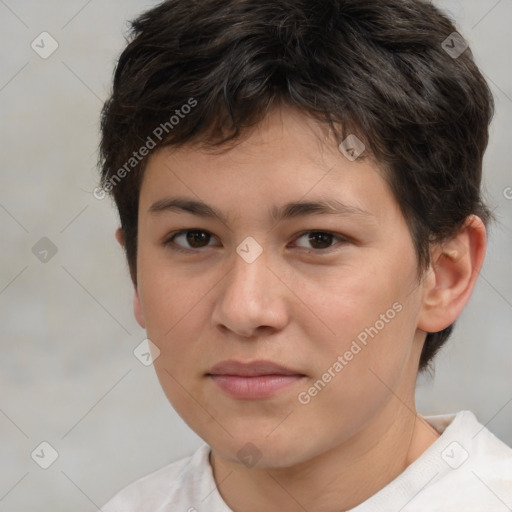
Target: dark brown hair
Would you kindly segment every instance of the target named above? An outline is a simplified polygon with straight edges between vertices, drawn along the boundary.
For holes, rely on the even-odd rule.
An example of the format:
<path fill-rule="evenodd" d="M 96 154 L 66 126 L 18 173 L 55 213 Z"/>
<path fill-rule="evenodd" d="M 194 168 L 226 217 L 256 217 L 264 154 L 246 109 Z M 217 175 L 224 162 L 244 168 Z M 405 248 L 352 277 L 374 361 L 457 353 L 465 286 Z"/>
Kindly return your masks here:
<path fill-rule="evenodd" d="M 431 243 L 445 240 L 459 231 L 468 215 L 476 214 L 487 224 L 492 216 L 480 196 L 482 159 L 488 140 L 488 129 L 494 110 L 492 93 L 464 43 L 451 20 L 428 1 L 411 0 L 167 0 L 132 22 L 129 40 L 116 66 L 112 94 L 102 109 L 100 160 L 103 189 L 112 194 L 119 212 L 131 277 L 136 286 L 138 204 L 141 180 L 148 154 L 160 147 L 198 142 L 212 148 L 240 139 L 249 127 L 260 122 L 273 104 L 288 104 L 328 124 L 341 142 L 347 134 L 356 134 L 382 169 L 409 226 L 418 257 L 419 270 L 428 268 Z M 421 357 L 420 370 L 424 369 L 452 332 L 453 324 L 439 333 L 428 333 Z M 459 48 L 460 56 L 448 51 Z"/>

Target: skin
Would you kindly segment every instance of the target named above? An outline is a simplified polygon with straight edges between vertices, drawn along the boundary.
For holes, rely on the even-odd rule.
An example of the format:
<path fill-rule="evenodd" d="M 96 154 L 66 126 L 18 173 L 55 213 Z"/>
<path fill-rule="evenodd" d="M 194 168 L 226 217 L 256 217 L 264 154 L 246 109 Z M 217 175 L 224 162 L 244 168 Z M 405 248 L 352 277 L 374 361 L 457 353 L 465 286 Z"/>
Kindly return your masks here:
<path fill-rule="evenodd" d="M 412 238 L 404 218 L 378 166 L 369 157 L 352 162 L 343 156 L 325 126 L 290 108 L 275 109 L 237 145 L 220 154 L 193 145 L 159 150 L 149 158 L 140 193 L 137 280 L 134 302 L 135 317 L 161 352 L 154 365 L 165 394 L 185 422 L 212 447 L 211 463 L 220 494 L 234 512 L 291 511 L 337 512 L 355 507 L 389 483 L 428 448 L 440 435 L 415 412 L 414 393 L 419 359 L 426 332 L 436 332 L 451 324 L 466 304 L 483 261 L 486 243 L 485 229 L 479 217 L 471 216 L 454 240 L 432 248 L 432 264 L 420 280 Z M 269 359 L 306 376 L 270 398 L 240 401 L 223 393 L 207 374 L 214 364 L 229 359 L 248 361 Z M 365 328 L 371 326 L 397 302 L 403 307 L 308 404 L 299 403 L 298 394 L 307 390 L 329 369 Z M 330 199 L 364 210 L 367 214 L 312 214 L 276 222 L 267 214 L 272 206 L 300 200 Z M 226 222 L 181 211 L 149 211 L 154 202 L 176 196 L 202 201 L 224 213 Z M 264 250 L 256 260 L 248 264 L 235 250 L 250 235 Z M 250 441 L 261 458 L 254 467 L 245 466 L 236 453 Z M 174 232 L 187 229 L 207 231 L 192 247 L 184 235 L 169 241 Z M 333 233 L 334 237 L 308 239 L 309 230 Z M 120 229 L 116 238 L 124 243 Z"/>

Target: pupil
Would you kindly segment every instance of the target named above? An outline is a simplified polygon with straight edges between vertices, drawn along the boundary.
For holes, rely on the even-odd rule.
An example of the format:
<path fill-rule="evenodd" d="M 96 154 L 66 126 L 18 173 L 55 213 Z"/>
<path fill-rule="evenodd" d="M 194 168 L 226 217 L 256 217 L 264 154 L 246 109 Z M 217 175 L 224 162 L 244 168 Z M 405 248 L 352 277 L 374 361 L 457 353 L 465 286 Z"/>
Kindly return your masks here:
<path fill-rule="evenodd" d="M 313 246 L 315 246 L 316 242 L 320 242 L 320 245 L 324 244 L 324 247 L 320 247 L 320 248 L 324 248 L 330 246 L 332 242 L 332 234 L 326 233 L 312 233 L 314 234 L 310 235 L 309 239 Z M 315 247 L 315 248 L 319 248 L 319 247 Z"/>
<path fill-rule="evenodd" d="M 204 243 L 204 241 L 208 242 L 208 234 L 202 231 L 196 231 L 189 231 L 187 234 L 187 240 L 189 244 L 193 247 L 195 247 L 195 244 L 200 244 L 202 240 Z"/>

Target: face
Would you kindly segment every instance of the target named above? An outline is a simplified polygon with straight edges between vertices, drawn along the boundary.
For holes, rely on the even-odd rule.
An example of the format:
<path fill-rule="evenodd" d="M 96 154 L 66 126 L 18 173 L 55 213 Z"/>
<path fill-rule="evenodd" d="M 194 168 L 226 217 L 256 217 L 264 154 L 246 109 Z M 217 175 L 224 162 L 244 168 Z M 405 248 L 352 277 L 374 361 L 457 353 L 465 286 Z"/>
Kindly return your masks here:
<path fill-rule="evenodd" d="M 303 462 L 356 438 L 396 403 L 392 396 L 412 396 L 424 333 L 418 329 L 423 293 L 417 278 L 417 260 L 409 229 L 382 174 L 370 159 L 347 160 L 324 127 L 292 109 L 275 110 L 238 145 L 221 154 L 191 146 L 161 149 L 149 159 L 140 191 L 137 285 L 135 315 L 161 353 L 153 363 L 164 392 L 183 420 L 223 458 L 238 463 L 246 452 L 255 451 L 262 467 L 285 467 Z"/>

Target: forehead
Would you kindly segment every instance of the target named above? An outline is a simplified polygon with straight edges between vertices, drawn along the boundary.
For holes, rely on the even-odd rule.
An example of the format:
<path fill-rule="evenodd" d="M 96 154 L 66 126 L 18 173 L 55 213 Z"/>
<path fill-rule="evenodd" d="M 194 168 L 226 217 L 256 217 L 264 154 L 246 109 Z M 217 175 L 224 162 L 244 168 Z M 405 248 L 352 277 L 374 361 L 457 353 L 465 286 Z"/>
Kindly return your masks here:
<path fill-rule="evenodd" d="M 208 199 L 223 209 L 235 200 L 248 213 L 257 206 L 264 206 L 270 217 L 278 217 L 283 214 L 284 205 L 293 201 L 323 199 L 327 202 L 341 202 L 351 210 L 370 211 L 371 215 L 382 216 L 388 209 L 396 210 L 396 204 L 381 170 L 367 153 L 351 162 L 341 151 L 335 138 L 326 125 L 292 108 L 280 108 L 272 111 L 257 125 L 246 132 L 241 140 L 224 147 L 209 149 L 198 144 L 191 144 L 176 148 L 171 146 L 160 149 L 151 156 L 146 167 L 141 190 L 141 207 L 148 209 L 158 201 L 164 202 L 170 194 L 195 200 Z"/>

